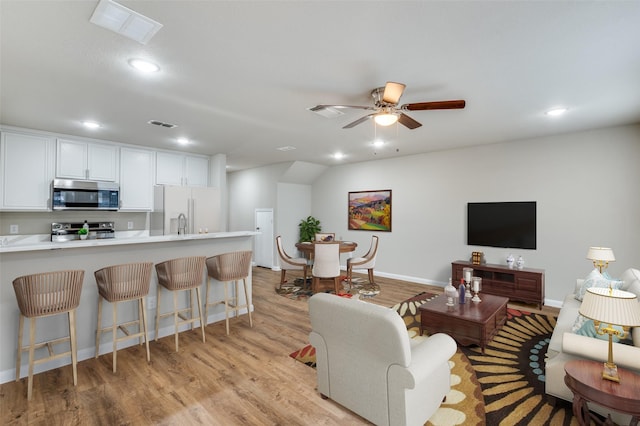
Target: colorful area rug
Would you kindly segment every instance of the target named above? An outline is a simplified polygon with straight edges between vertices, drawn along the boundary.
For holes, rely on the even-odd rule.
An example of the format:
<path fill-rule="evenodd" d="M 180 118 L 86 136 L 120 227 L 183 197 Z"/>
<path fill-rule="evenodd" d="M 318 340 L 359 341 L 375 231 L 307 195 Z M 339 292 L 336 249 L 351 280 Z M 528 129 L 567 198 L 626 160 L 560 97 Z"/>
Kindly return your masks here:
<path fill-rule="evenodd" d="M 577 425 L 577 420 L 572 415 L 571 403 L 559 400 L 555 407 L 548 404 L 544 391 L 544 358 L 555 323 L 555 317 L 508 309 L 508 320 L 504 327 L 487 347 L 484 356 L 478 346 L 460 347 L 450 362 L 452 369 L 452 389 L 445 402 L 427 424 L 431 426 L 458 425 L 564 425 Z M 436 296 L 428 293 L 421 293 L 393 307 L 402 316 L 411 338 L 420 340 L 420 317 L 418 306 Z M 315 350 L 310 344 L 289 355 L 293 358 L 315 368 Z"/>
<path fill-rule="evenodd" d="M 291 283 L 286 283 L 275 289 L 278 294 L 292 300 L 307 300 L 314 294 L 311 290 L 311 279 L 307 278 L 306 282 L 301 278 L 297 278 Z M 381 292 L 378 284 L 370 284 L 361 278 L 357 277 L 353 278 L 352 284 L 350 289 L 347 281 L 347 277 L 343 275 L 342 280 L 343 289 L 344 293 L 350 293 L 363 298 L 374 297 Z M 334 290 L 327 290 L 333 294 Z"/>

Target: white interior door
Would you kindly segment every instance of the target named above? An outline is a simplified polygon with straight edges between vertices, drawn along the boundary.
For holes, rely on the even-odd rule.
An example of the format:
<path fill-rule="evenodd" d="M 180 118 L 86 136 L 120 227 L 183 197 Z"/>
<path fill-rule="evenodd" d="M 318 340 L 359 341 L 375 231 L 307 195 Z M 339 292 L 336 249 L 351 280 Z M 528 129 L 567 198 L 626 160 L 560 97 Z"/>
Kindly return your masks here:
<path fill-rule="evenodd" d="M 256 231 L 260 233 L 255 236 L 255 241 L 254 260 L 257 266 L 273 268 L 273 250 L 275 242 L 273 232 L 273 209 L 256 209 L 255 214 Z"/>

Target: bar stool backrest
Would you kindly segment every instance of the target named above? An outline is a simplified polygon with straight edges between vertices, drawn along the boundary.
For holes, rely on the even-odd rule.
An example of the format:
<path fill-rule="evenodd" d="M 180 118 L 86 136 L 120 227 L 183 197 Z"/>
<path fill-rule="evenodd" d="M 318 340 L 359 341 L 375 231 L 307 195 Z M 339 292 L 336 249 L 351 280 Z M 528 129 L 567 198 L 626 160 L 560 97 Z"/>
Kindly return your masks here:
<path fill-rule="evenodd" d="M 158 278 L 158 282 L 166 288 L 170 290 L 180 290 L 194 288 L 200 286 L 203 281 L 203 274 L 206 257 L 202 256 L 178 258 L 159 263 L 155 266 Z"/>
<path fill-rule="evenodd" d="M 99 293 L 103 298 L 111 302 L 118 301 L 124 301 L 138 298 L 146 296 L 149 292 L 151 274 L 153 266 L 153 262 L 142 262 L 109 266 L 101 269 L 94 272 Z"/>
<path fill-rule="evenodd" d="M 67 312 L 74 309 L 79 305 L 84 275 L 84 270 L 64 270 L 34 274 L 18 277 L 12 282 L 20 311 L 27 318 L 52 315 Z"/>
<path fill-rule="evenodd" d="M 209 276 L 219 281 L 225 282 L 238 280 L 247 277 L 249 274 L 249 268 L 251 263 L 252 251 L 238 251 L 234 252 L 226 253 L 211 257 L 206 260 L 206 264 Z"/>

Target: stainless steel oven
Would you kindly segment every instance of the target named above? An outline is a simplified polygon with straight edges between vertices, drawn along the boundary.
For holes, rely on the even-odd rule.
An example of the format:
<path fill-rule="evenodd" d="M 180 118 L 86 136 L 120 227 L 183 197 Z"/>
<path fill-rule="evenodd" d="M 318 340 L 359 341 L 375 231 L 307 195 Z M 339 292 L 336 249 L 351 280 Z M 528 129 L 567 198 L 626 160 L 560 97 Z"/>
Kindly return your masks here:
<path fill-rule="evenodd" d="M 55 179 L 52 183 L 52 210 L 109 210 L 114 211 L 118 210 L 120 206 L 119 185 L 112 182 L 88 181 L 79 180 Z"/>

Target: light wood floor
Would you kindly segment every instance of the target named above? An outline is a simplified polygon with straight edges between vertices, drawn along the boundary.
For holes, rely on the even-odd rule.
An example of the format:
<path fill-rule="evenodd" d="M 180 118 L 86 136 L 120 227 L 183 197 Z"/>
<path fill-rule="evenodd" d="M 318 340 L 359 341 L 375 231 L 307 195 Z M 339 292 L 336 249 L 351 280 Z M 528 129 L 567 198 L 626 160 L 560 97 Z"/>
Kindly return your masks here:
<path fill-rule="evenodd" d="M 111 373 L 111 355 L 105 355 L 78 363 L 78 387 L 73 387 L 70 366 L 35 375 L 33 401 L 26 401 L 26 379 L 0 385 L 0 424 L 57 425 L 145 425 L 149 424 L 264 425 L 321 425 L 369 424 L 365 420 L 329 400 L 322 400 L 316 390 L 315 370 L 293 360 L 287 355 L 307 344 L 310 330 L 307 302 L 290 300 L 275 293 L 280 274 L 264 268 L 253 268 L 254 327 L 250 329 L 247 315 L 231 320 L 231 333 L 226 335 L 223 321 L 206 327 L 206 343 L 202 343 L 199 329 L 180 333 L 180 352 L 175 354 L 172 335 L 151 343 L 151 364 L 145 362 L 144 346 L 134 346 L 118 352 L 118 370 L 116 374 Z M 390 307 L 422 291 L 442 292 L 441 288 L 376 277 L 382 293 L 368 301 Z M 545 312 L 554 313 L 558 310 L 544 308 Z"/>

